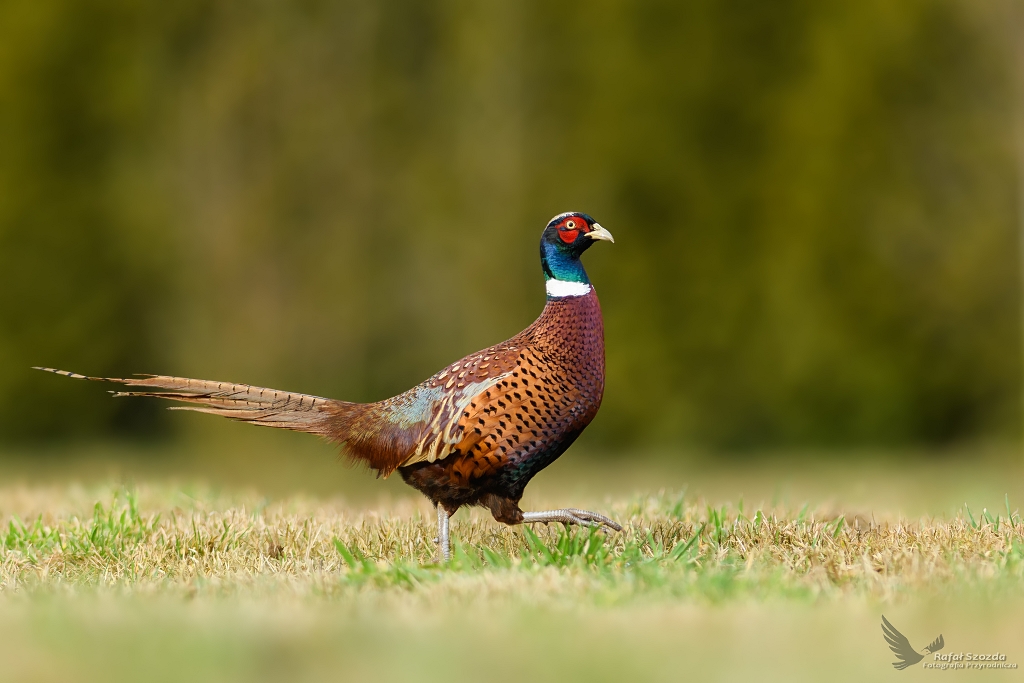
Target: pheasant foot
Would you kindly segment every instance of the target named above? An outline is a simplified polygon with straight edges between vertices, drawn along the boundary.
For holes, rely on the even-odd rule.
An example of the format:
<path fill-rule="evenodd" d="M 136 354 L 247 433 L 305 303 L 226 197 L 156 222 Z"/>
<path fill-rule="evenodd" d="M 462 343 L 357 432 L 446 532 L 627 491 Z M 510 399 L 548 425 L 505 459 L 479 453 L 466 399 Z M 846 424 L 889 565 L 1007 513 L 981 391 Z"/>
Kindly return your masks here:
<path fill-rule="evenodd" d="M 622 530 L 621 525 L 609 518 L 594 512 L 573 508 L 567 508 L 547 511 L 523 512 L 523 523 L 539 523 L 559 522 L 569 525 L 578 525 L 588 527 L 605 526 L 618 532 Z"/>

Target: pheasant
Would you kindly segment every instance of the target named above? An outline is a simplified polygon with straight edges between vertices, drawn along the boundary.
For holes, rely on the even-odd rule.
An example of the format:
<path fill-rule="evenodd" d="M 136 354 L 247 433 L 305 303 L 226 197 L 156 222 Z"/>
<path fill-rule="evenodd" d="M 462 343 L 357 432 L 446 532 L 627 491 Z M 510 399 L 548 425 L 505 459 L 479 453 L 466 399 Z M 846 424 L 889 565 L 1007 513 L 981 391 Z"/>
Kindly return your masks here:
<path fill-rule="evenodd" d="M 518 506 L 529 480 L 563 453 L 596 416 L 603 397 L 605 360 L 602 315 L 598 299 L 579 257 L 598 240 L 614 241 L 611 234 L 586 213 L 570 212 L 555 216 L 546 226 L 540 240 L 541 264 L 546 282 L 547 303 L 537 320 L 513 338 L 462 358 L 406 392 L 376 403 L 355 403 L 246 385 L 159 375 L 139 375 L 132 378 L 96 378 L 51 368 L 35 368 L 73 378 L 119 383 L 131 390 L 114 392 L 114 396 L 148 396 L 183 402 L 190 405 L 172 407 L 227 417 L 239 421 L 315 434 L 342 445 L 346 453 L 386 477 L 397 470 L 405 482 L 424 494 L 436 507 L 438 528 L 438 561 L 450 560 L 449 518 L 463 506 L 487 507 L 496 521 L 508 524 L 561 522 L 567 525 L 603 526 L 620 532 L 620 525 L 602 514 L 574 508 L 525 512 Z"/>

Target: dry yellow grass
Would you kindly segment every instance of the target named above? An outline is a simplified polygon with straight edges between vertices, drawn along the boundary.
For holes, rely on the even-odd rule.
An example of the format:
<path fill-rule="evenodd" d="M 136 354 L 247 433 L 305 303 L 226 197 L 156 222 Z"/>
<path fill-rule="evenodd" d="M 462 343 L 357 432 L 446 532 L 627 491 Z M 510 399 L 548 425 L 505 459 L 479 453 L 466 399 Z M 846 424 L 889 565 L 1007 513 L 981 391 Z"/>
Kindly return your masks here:
<path fill-rule="evenodd" d="M 1024 576 L 1024 524 L 1017 513 L 962 510 L 956 517 L 915 519 L 848 517 L 834 510 L 712 508 L 700 500 L 668 493 L 612 502 L 605 506 L 626 527 L 620 535 L 540 526 L 533 537 L 526 529 L 501 526 L 477 511 L 455 517 L 456 560 L 447 568 L 433 565 L 433 520 L 424 506 L 407 501 L 373 509 L 354 509 L 341 502 L 292 497 L 269 505 L 257 499 L 145 486 L 133 492 L 113 487 L 88 490 L 71 487 L 32 488 L 21 486 L 0 491 L 0 593 L 107 590 L 128 594 L 342 596 L 357 594 L 432 600 L 493 597 L 530 603 L 630 600 L 659 595 L 719 600 L 735 596 L 839 596 L 853 594 L 888 600 L 906 592 L 957 585 L 1005 585 Z"/>
<path fill-rule="evenodd" d="M 432 564 L 434 518 L 425 501 L 380 486 L 343 498 L 279 492 L 273 501 L 234 488 L 170 485 L 153 475 L 129 490 L 64 472 L 61 480 L 0 486 L 0 654 L 5 678 L 41 681 L 318 681 L 335 679 L 459 681 L 784 680 L 905 680 L 915 674 L 894 671 L 878 625 L 883 612 L 919 646 L 943 632 L 949 651 L 1000 651 L 1024 665 L 1024 653 L 1015 634 L 1024 613 L 1024 526 L 1015 509 L 992 511 L 1007 489 L 1016 500 L 1019 465 L 1000 461 L 987 468 L 942 466 L 902 473 L 860 467 L 824 475 L 807 466 L 725 471 L 693 484 L 716 502 L 668 491 L 642 496 L 626 492 L 655 488 L 671 476 L 652 471 L 649 483 L 621 483 L 620 469 L 602 479 L 595 464 L 540 480 L 527 505 L 533 509 L 571 502 L 609 513 L 627 525 L 623 534 L 605 535 L 540 526 L 535 537 L 494 523 L 484 511 L 462 511 L 455 517 L 456 559 L 445 569 Z M 760 500 L 800 501 L 744 506 L 740 494 Z M 914 486 L 932 496 L 909 503 Z M 936 515 L 899 514 L 904 505 Z M 805 484 L 779 484 L 797 475 Z"/>

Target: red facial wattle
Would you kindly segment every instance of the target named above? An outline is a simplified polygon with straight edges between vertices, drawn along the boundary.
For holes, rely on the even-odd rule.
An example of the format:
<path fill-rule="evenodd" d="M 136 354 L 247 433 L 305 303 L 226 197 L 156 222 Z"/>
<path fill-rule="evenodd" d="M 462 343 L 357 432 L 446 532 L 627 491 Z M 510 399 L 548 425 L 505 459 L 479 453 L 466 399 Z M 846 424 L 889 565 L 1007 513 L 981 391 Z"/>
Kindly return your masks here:
<path fill-rule="evenodd" d="M 576 239 L 579 233 L 579 229 L 573 229 L 571 230 L 560 230 L 558 234 L 564 243 L 568 244 L 572 244 Z"/>
<path fill-rule="evenodd" d="M 563 221 L 559 226 L 558 231 L 559 236 L 564 243 L 569 244 L 573 244 L 576 240 L 580 232 L 585 229 L 585 223 L 579 218 L 575 216 L 570 216 Z"/>

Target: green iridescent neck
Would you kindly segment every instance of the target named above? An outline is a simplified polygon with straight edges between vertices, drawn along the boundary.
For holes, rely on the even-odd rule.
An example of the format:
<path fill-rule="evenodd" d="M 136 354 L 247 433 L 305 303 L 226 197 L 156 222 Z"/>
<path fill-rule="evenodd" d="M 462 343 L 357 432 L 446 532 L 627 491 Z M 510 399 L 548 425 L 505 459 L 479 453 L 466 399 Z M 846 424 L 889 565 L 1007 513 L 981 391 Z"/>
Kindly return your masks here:
<path fill-rule="evenodd" d="M 557 280 L 585 284 L 591 284 L 580 259 L 557 245 L 541 242 L 541 258 L 542 266 L 546 280 Z"/>

